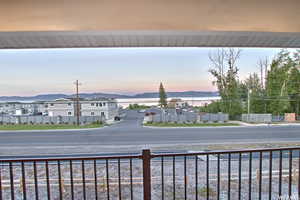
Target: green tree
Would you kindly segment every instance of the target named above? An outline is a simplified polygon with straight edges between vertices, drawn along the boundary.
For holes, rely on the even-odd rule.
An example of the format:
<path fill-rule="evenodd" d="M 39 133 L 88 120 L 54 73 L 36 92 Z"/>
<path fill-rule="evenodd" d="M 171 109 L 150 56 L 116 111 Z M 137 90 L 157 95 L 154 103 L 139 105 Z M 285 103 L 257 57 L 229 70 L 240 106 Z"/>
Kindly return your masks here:
<path fill-rule="evenodd" d="M 150 106 L 135 104 L 137 103 L 133 104 L 129 104 L 129 105 L 128 109 L 133 110 L 147 109 L 151 107 Z"/>
<path fill-rule="evenodd" d="M 213 102 L 209 104 L 199 108 L 200 113 L 201 112 L 214 113 L 222 112 L 221 107 L 221 103 L 220 101 L 216 101 L 214 102 Z"/>
<path fill-rule="evenodd" d="M 165 91 L 164 87 L 162 83 L 160 83 L 159 90 L 159 106 L 163 108 L 165 108 L 167 105 L 167 95 Z"/>
<path fill-rule="evenodd" d="M 240 115 L 243 111 L 239 85 L 238 74 L 238 69 L 236 63 L 240 56 L 241 51 L 230 48 L 226 50 L 224 49 L 219 50 L 214 54 L 209 55 L 210 60 L 212 64 L 212 66 L 209 71 L 216 79 L 213 84 L 217 86 L 221 97 L 220 106 L 222 112 L 229 114 L 230 118 L 234 118 L 238 115 Z"/>
<path fill-rule="evenodd" d="M 299 106 L 300 78 L 300 74 L 298 69 L 299 63 L 299 51 L 292 56 L 291 57 L 291 53 L 283 49 L 272 62 L 270 66 L 270 70 L 268 71 L 266 89 L 267 99 L 268 103 L 267 104 L 267 108 L 268 112 L 278 115 L 283 114 L 286 112 L 292 112 L 299 113 Z"/>
<path fill-rule="evenodd" d="M 241 87 L 246 88 L 246 99 L 247 99 L 245 108 L 248 108 L 248 97 L 250 102 L 250 113 L 264 113 L 265 111 L 264 91 L 263 89 L 262 82 L 259 78 L 257 73 L 252 73 L 254 74 L 250 74 L 248 78 L 242 84 L 243 86 Z M 248 91 L 249 93 L 249 97 L 248 96 Z"/>

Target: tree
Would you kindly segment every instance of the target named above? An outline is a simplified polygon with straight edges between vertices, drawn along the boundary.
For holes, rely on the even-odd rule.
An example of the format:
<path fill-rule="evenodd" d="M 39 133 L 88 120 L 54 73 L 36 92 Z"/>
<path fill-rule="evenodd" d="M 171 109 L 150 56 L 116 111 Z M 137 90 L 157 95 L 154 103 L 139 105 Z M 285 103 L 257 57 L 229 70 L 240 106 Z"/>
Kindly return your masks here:
<path fill-rule="evenodd" d="M 209 104 L 199 108 L 200 113 L 201 112 L 214 113 L 222 112 L 221 111 L 221 103 L 218 101 L 214 101 L 216 102 L 213 102 Z"/>
<path fill-rule="evenodd" d="M 236 50 L 232 48 L 228 49 L 218 49 L 216 53 L 208 55 L 212 65 L 209 71 L 216 79 L 213 84 L 217 86 L 221 97 L 220 106 L 221 112 L 228 113 L 231 118 L 241 114 L 243 109 L 242 108 L 242 104 L 241 97 L 239 91 L 238 69 L 236 65 L 237 61 L 240 56 L 241 50 Z"/>
<path fill-rule="evenodd" d="M 292 57 L 289 52 L 283 49 L 272 62 L 270 66 L 270 70 L 268 71 L 266 89 L 267 99 L 268 103 L 267 104 L 267 108 L 268 112 L 278 115 L 284 114 L 286 112 L 292 112 L 299 113 L 299 105 L 300 97 L 299 99 L 300 85 L 300 75 L 298 67 L 299 65 L 299 51 L 297 51 Z"/>
<path fill-rule="evenodd" d="M 243 88 L 246 88 L 247 96 L 246 98 L 249 98 L 250 104 L 250 112 L 253 113 L 264 113 L 265 111 L 264 93 L 263 86 L 264 83 L 260 79 L 257 73 L 252 73 L 254 74 L 250 74 L 248 78 L 242 84 L 244 85 Z M 247 102 L 246 107 L 248 107 L 248 101 Z M 249 95 L 248 97 L 248 93 L 249 91 Z"/>
<path fill-rule="evenodd" d="M 167 96 L 164 88 L 162 83 L 160 83 L 159 90 L 159 106 L 163 108 L 165 108 L 167 105 Z"/>

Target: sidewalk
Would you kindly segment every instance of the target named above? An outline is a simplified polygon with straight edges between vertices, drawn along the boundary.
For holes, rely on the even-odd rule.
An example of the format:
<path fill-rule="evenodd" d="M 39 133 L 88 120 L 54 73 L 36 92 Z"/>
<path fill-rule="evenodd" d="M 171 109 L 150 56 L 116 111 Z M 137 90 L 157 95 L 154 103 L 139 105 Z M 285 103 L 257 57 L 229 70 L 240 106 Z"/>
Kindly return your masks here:
<path fill-rule="evenodd" d="M 286 122 L 278 123 L 258 123 L 256 124 L 250 123 L 239 121 L 229 121 L 229 123 L 236 123 L 241 125 L 242 126 L 250 126 L 248 127 L 255 126 L 300 126 L 300 123 L 290 123 Z"/>

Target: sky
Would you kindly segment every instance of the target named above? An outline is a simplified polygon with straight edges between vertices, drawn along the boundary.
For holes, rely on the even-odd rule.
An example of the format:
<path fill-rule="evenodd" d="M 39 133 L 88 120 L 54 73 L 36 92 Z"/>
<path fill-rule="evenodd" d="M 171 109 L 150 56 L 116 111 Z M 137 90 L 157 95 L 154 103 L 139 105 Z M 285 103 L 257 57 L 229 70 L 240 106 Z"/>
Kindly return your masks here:
<path fill-rule="evenodd" d="M 216 91 L 216 87 L 212 85 L 213 77 L 208 71 L 211 65 L 208 57 L 209 53 L 213 53 L 217 48 L 76 48 L 71 49 L 19 49 L 0 50 L 0 68 L 1 72 L 0 81 L 0 96 L 29 96 L 41 94 L 58 93 L 73 94 L 75 90 L 75 85 L 73 84 L 77 79 L 81 83 L 80 92 L 87 92 L 88 93 L 97 92 L 127 94 L 133 94 L 147 92 L 154 92 L 158 90 L 159 83 L 163 82 L 164 86 L 167 91 Z M 274 48 L 242 48 L 241 56 L 237 64 L 240 69 L 239 74 L 240 78 L 243 79 L 253 72 L 259 72 L 258 61 L 267 57 L 271 59 L 281 50 Z"/>

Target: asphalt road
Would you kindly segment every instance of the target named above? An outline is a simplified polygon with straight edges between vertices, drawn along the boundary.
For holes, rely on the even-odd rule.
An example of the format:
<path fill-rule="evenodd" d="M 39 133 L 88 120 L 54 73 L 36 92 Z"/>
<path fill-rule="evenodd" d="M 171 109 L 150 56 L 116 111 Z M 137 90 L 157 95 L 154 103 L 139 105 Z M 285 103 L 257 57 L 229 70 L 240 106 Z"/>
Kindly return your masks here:
<path fill-rule="evenodd" d="M 119 123 L 108 127 L 99 129 L 87 130 L 51 131 L 38 131 L 0 132 L 0 155 L 17 155 L 26 153 L 31 154 L 52 153 L 86 153 L 103 150 L 107 147 L 110 151 L 118 152 L 119 148 L 126 146 L 130 149 L 136 147 L 146 147 L 156 145 L 182 145 L 216 143 L 231 143 L 266 142 L 300 142 L 300 126 L 280 126 L 258 127 L 251 127 L 197 128 L 155 128 L 141 127 L 143 115 L 130 110 L 124 120 Z"/>

